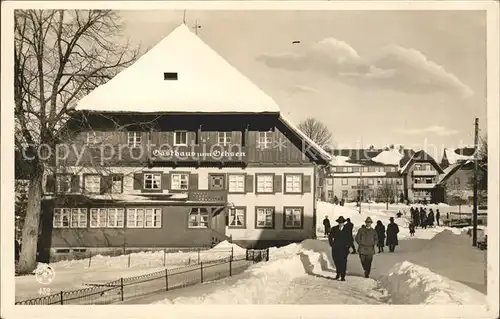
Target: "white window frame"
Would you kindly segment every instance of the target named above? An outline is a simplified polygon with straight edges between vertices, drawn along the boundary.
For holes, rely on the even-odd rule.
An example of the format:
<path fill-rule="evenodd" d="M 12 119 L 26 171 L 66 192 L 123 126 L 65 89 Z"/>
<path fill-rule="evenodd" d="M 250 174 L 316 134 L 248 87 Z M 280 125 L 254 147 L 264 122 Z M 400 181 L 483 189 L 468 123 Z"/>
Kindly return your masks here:
<path fill-rule="evenodd" d="M 232 132 L 217 132 L 217 144 L 221 146 L 226 146 L 231 144 L 232 140 Z"/>
<path fill-rule="evenodd" d="M 144 228 L 144 226 L 145 208 L 127 208 L 127 228 Z"/>
<path fill-rule="evenodd" d="M 142 144 L 142 132 L 138 131 L 129 131 L 127 135 L 127 143 L 129 147 L 134 147 L 132 148 L 140 147 Z"/>
<path fill-rule="evenodd" d="M 174 134 L 174 146 L 187 146 L 188 144 L 188 132 L 186 131 L 175 131 Z M 185 138 L 185 142 L 179 141 L 178 140 L 178 134 L 184 134 Z"/>
<path fill-rule="evenodd" d="M 172 173 L 171 176 L 171 189 L 174 190 L 188 190 L 189 188 L 189 174 L 187 173 Z"/>
<path fill-rule="evenodd" d="M 72 176 L 71 174 L 56 174 L 56 189 L 58 193 L 69 193 L 71 192 Z M 62 184 L 61 181 L 63 178 L 67 179 L 67 184 L 68 188 L 65 190 L 61 189 Z"/>
<path fill-rule="evenodd" d="M 303 191 L 303 186 L 302 181 L 303 183 L 303 178 L 302 174 L 285 174 L 285 193 L 302 193 Z"/>
<path fill-rule="evenodd" d="M 328 178 L 326 179 L 327 181 L 327 185 L 331 186 L 332 184 L 333 186 L 333 178 Z"/>
<path fill-rule="evenodd" d="M 125 214 L 125 212 L 123 208 L 107 208 L 107 222 L 106 227 L 109 228 L 124 228 Z"/>
<path fill-rule="evenodd" d="M 245 183 L 246 183 L 244 174 L 229 174 L 228 177 L 228 192 L 231 193 L 245 193 L 246 189 L 245 188 Z"/>
<path fill-rule="evenodd" d="M 83 208 L 54 208 L 53 217 L 53 228 L 87 228 L 87 209 Z M 64 218 L 66 218 L 67 224 L 64 224 Z M 73 223 L 76 221 L 76 224 Z"/>
<path fill-rule="evenodd" d="M 101 191 L 101 175 L 95 174 L 91 174 L 87 175 L 83 175 L 84 181 L 83 181 L 85 189 L 83 190 L 87 193 L 95 194 L 99 194 Z M 87 180 L 87 178 L 97 178 L 97 186 L 94 184 L 91 185 L 94 187 L 96 187 L 96 189 L 89 190 L 88 187 L 91 183 L 90 184 Z M 93 183 L 95 183 L 96 182 L 94 179 Z"/>
<path fill-rule="evenodd" d="M 113 194 L 119 194 L 123 192 L 123 182 L 124 176 L 122 175 L 111 175 L 111 187 L 110 192 Z M 116 190 L 115 183 L 120 182 L 118 190 L 117 188 Z M 119 178 L 119 180 L 114 180 L 115 178 Z"/>
<path fill-rule="evenodd" d="M 72 208 L 71 211 L 70 223 L 70 228 L 87 228 L 87 209 L 85 208 Z"/>
<path fill-rule="evenodd" d="M 229 209 L 229 213 L 228 215 L 229 219 L 228 223 L 228 227 L 233 228 L 246 228 L 246 208 L 244 207 L 235 207 Z M 237 225 L 238 217 L 241 217 L 242 225 Z"/>
<path fill-rule="evenodd" d="M 148 207 L 144 209 L 144 228 L 161 228 L 162 226 L 162 209 L 160 208 Z M 148 226 L 148 219 L 150 223 Z"/>
<path fill-rule="evenodd" d="M 368 185 L 374 185 L 374 179 L 373 178 L 369 178 L 368 181 Z"/>
<path fill-rule="evenodd" d="M 299 229 L 303 227 L 303 207 L 285 207 L 284 210 L 284 228 L 287 229 Z M 292 224 L 289 224 L 289 221 L 287 217 L 288 217 L 290 213 L 293 215 Z M 296 217 L 298 216 L 299 217 L 298 221 L 300 222 L 297 225 L 297 221 Z"/>
<path fill-rule="evenodd" d="M 256 222 L 255 223 L 255 227 L 256 229 L 267 228 L 272 228 L 271 229 L 275 228 L 275 215 L 274 217 L 275 212 L 275 208 L 273 207 L 256 207 L 255 210 L 255 214 L 256 214 L 255 218 Z M 271 216 L 270 220 L 271 220 L 269 224 L 268 221 L 269 221 L 268 217 L 269 214 Z M 263 222 L 263 225 L 259 225 L 260 222 Z M 264 218 L 261 217 L 263 216 Z"/>
<path fill-rule="evenodd" d="M 161 180 L 162 178 L 162 174 L 160 173 L 156 173 L 144 172 L 143 175 L 143 189 L 152 190 L 161 190 L 162 188 Z M 149 182 L 150 180 L 151 184 L 151 187 L 147 187 L 147 180 Z"/>
<path fill-rule="evenodd" d="M 256 192 L 259 193 L 274 193 L 274 174 L 256 174 L 256 185 L 257 183 Z M 270 184 L 270 189 L 269 186 L 269 182 Z"/>
<path fill-rule="evenodd" d="M 346 178 L 342 178 L 341 183 L 343 185 L 348 185 L 348 179 Z"/>
<path fill-rule="evenodd" d="M 205 229 L 209 228 L 210 224 L 210 214 L 207 208 L 203 207 L 193 207 L 190 212 L 188 216 L 188 228 L 193 229 Z M 206 220 L 204 220 L 204 217 L 206 217 Z"/>
<path fill-rule="evenodd" d="M 107 208 L 91 208 L 90 211 L 90 228 L 107 228 Z"/>
<path fill-rule="evenodd" d="M 348 173 L 352 173 L 353 171 L 353 167 L 348 167 L 347 170 Z"/>
<path fill-rule="evenodd" d="M 265 132 L 259 132 L 258 141 L 257 140 L 258 148 L 263 149 L 268 149 L 272 147 L 273 132 L 272 131 L 269 131 Z"/>
<path fill-rule="evenodd" d="M 361 178 L 357 178 L 357 185 L 361 185 Z"/>

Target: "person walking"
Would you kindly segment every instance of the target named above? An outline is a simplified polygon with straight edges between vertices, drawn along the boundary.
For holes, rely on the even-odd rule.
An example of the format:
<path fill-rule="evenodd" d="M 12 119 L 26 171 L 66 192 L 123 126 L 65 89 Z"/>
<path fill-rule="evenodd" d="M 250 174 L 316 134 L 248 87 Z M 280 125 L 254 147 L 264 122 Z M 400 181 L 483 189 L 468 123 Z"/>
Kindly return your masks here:
<path fill-rule="evenodd" d="M 410 236 L 413 237 L 415 233 L 415 226 L 413 222 L 410 222 L 409 224 L 409 228 Z"/>
<path fill-rule="evenodd" d="M 394 252 L 395 250 L 395 246 L 399 245 L 398 244 L 398 240 L 397 235 L 399 233 L 399 229 L 398 225 L 394 222 L 394 218 L 390 216 L 390 223 L 388 224 L 386 233 L 387 233 L 386 239 L 386 243 L 389 248 L 389 252 Z"/>
<path fill-rule="evenodd" d="M 351 236 L 351 238 L 353 238 L 353 228 L 354 226 L 349 217 L 348 219 L 347 217 L 345 226 L 347 231 L 350 232 Z M 356 249 L 354 243 L 354 239 L 352 239 L 350 247 L 348 248 L 351 249 L 352 247 L 352 254 L 356 254 Z"/>
<path fill-rule="evenodd" d="M 325 216 L 324 221 L 323 219 L 324 231 L 324 236 L 327 237 L 329 235 L 331 227 L 330 220 L 329 221 L 328 216 Z"/>
<path fill-rule="evenodd" d="M 365 278 L 368 278 L 370 274 L 373 257 L 375 253 L 375 246 L 378 242 L 377 232 L 371 227 L 373 222 L 370 217 L 367 217 L 365 221 L 365 227 L 360 228 L 357 233 L 355 239 L 358 244 L 358 250 L 360 258 L 361 263 L 364 270 L 364 274 Z"/>
<path fill-rule="evenodd" d="M 380 220 L 378 220 L 375 227 L 375 231 L 377 232 L 378 240 L 377 245 L 378 249 L 378 253 L 384 252 L 384 244 L 386 235 L 385 234 L 385 227 Z"/>
<path fill-rule="evenodd" d="M 432 207 L 429 211 L 429 214 L 427 216 L 427 226 L 429 227 L 433 227 L 434 225 L 434 213 L 432 209 Z"/>
<path fill-rule="evenodd" d="M 427 227 L 427 214 L 426 209 L 422 208 L 420 208 L 420 226 L 424 229 L 428 228 Z"/>
<path fill-rule="evenodd" d="M 331 247 L 332 251 L 332 257 L 337 273 L 335 279 L 338 280 L 345 281 L 346 272 L 347 268 L 347 260 L 352 239 L 352 234 L 347 231 L 345 227 L 345 220 L 343 216 L 341 216 L 335 221 L 339 224 L 332 228 L 328 237 L 329 243 Z"/>
<path fill-rule="evenodd" d="M 438 208 L 436 211 L 436 213 L 435 217 L 437 226 L 440 226 L 440 212 Z"/>

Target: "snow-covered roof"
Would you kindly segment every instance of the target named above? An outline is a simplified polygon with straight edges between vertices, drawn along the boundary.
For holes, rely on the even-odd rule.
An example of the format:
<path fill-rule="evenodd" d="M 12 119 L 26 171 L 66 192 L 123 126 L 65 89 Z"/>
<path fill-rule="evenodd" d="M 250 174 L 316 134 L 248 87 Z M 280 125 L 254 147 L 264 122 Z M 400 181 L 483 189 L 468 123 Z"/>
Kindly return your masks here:
<path fill-rule="evenodd" d="M 310 144 L 312 148 L 316 150 L 319 154 L 325 161 L 329 161 L 332 159 L 331 155 L 320 146 L 311 139 L 296 126 L 288 119 L 280 113 L 280 120 L 291 129 L 297 133 L 300 137 L 303 140 Z"/>
<path fill-rule="evenodd" d="M 400 162 L 403 157 L 403 153 L 402 155 L 398 150 L 394 149 L 394 150 L 383 151 L 381 152 L 376 156 L 371 159 L 372 161 L 380 163 L 387 165 L 399 165 Z"/>
<path fill-rule="evenodd" d="M 473 160 L 474 159 L 474 155 L 468 156 L 458 154 L 454 151 L 453 150 L 445 149 L 444 151 L 448 162 L 450 165 L 453 164 L 457 163 L 459 161 Z"/>
<path fill-rule="evenodd" d="M 330 161 L 330 165 L 333 166 L 358 166 L 356 167 L 363 166 L 364 165 L 349 162 L 350 160 L 350 158 L 346 156 L 332 156 L 332 160 Z"/>
<path fill-rule="evenodd" d="M 465 161 L 462 161 L 455 163 L 452 164 L 442 171 L 444 172 L 438 176 L 438 179 L 437 184 L 441 184 L 444 182 L 459 169 L 464 166 L 470 163 L 473 163 L 473 161 L 469 160 Z"/>
<path fill-rule="evenodd" d="M 276 102 L 226 61 L 215 51 L 206 44 L 185 25 L 181 24 L 167 36 L 130 66 L 80 100 L 75 109 L 104 112 L 142 112 L 146 113 L 167 112 L 234 113 L 275 113 L 280 111 Z M 177 73 L 177 80 L 164 80 L 164 73 Z"/>

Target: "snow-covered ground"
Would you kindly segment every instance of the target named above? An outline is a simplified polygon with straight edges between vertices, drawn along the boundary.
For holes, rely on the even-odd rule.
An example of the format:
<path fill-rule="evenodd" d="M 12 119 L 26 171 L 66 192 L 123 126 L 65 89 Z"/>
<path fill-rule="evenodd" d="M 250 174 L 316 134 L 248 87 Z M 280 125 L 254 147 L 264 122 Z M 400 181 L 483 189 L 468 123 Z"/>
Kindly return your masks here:
<path fill-rule="evenodd" d="M 69 290 L 83 288 L 85 283 L 102 283 L 116 280 L 122 277 L 131 277 L 151 273 L 162 270 L 176 268 L 191 264 L 195 264 L 199 261 L 204 262 L 212 261 L 227 258 L 231 255 L 231 248 L 235 258 L 245 256 L 246 250 L 236 245 L 229 244 L 228 242 L 221 242 L 212 249 L 201 251 L 198 258 L 198 252 L 170 252 L 166 254 L 165 263 L 164 267 L 164 251 L 148 252 L 140 252 L 130 254 L 130 268 L 128 265 L 129 255 L 115 256 L 116 257 L 96 255 L 92 257 L 89 268 L 89 259 L 73 260 L 65 260 L 49 264 L 55 270 L 55 276 L 53 281 L 49 284 L 43 285 L 37 282 L 34 275 L 19 276 L 15 278 L 16 284 L 16 300 L 21 300 L 40 297 L 40 287 L 46 293 L 56 293 L 62 290 Z"/>

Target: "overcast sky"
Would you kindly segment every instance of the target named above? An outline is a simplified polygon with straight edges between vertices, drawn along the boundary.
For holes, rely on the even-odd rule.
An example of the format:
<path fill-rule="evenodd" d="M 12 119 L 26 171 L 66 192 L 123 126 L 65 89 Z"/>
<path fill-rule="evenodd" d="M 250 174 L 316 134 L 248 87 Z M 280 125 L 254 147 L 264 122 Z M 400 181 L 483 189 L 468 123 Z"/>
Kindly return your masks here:
<path fill-rule="evenodd" d="M 441 158 L 443 148 L 473 144 L 474 118 L 478 117 L 482 132 L 486 132 L 486 64 L 485 13 L 479 11 L 226 11 L 187 11 L 186 23 L 193 28 L 197 19 L 201 27 L 198 33 L 199 37 L 274 99 L 280 106 L 282 112 L 297 123 L 309 116 L 319 119 L 329 127 L 338 147 L 355 147 L 373 145 L 380 147 L 391 144 L 403 144 L 408 147 L 422 147 Z M 183 21 L 182 11 L 122 11 L 125 26 L 125 33 L 134 45 L 140 43 L 143 48 L 152 47 Z M 300 44 L 291 44 L 298 39 Z"/>

